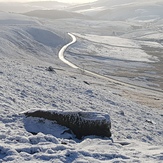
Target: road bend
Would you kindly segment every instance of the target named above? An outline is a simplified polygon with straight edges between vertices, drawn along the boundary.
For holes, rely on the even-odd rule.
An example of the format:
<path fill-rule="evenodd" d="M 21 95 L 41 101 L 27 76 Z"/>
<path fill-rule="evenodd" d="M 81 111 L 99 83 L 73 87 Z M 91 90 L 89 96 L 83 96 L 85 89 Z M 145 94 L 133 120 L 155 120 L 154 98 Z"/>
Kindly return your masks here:
<path fill-rule="evenodd" d="M 76 43 L 77 39 L 76 38 L 73 34 L 69 33 L 68 34 L 70 37 L 71 35 L 72 40 L 71 42 L 67 44 L 62 47 L 58 54 L 60 60 L 64 62 L 66 64 L 75 69 L 77 69 L 88 74 L 104 79 L 116 84 L 122 85 L 136 89 L 140 88 L 145 90 L 152 91 L 156 93 L 161 93 L 161 95 L 163 95 L 163 91 L 162 90 L 158 90 L 153 88 L 147 88 L 142 86 L 138 86 L 133 84 L 131 84 L 117 80 L 110 77 L 107 77 L 96 73 L 85 69 L 83 69 L 79 67 L 73 63 L 69 61 L 66 58 L 65 60 L 64 54 L 68 47 L 75 43 Z"/>

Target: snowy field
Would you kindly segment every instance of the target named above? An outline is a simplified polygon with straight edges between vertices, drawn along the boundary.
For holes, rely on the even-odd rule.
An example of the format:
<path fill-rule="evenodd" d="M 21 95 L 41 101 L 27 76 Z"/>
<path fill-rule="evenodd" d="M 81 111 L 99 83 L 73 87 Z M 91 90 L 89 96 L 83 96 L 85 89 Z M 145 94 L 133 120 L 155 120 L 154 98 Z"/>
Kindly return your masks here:
<path fill-rule="evenodd" d="M 116 36 L 111 36 L 83 35 L 76 33 L 74 34 L 78 39 L 77 45 L 75 45 L 69 50 L 69 54 L 67 55 L 68 59 L 74 61 L 78 62 L 79 67 L 84 69 L 88 69 L 99 74 L 102 74 L 106 76 L 110 76 L 116 79 L 127 82 L 132 84 L 139 85 L 149 88 L 159 89 L 163 89 L 161 81 L 162 81 L 162 74 L 160 69 L 156 71 L 156 66 L 153 65 L 157 63 L 161 65 L 160 56 L 154 55 L 149 55 L 142 47 L 146 47 L 146 49 L 151 49 L 156 49 L 162 51 L 163 47 L 160 43 L 149 41 L 143 41 L 128 39 Z"/>
<path fill-rule="evenodd" d="M 1 12 L 0 15 L 0 110 L 0 162 L 11 162 L 15 163 L 28 162 L 81 163 L 135 162 L 156 162 L 161 163 L 163 160 L 163 94 L 141 89 L 133 89 L 92 76 L 86 74 L 81 71 L 73 69 L 60 61 L 58 57 L 58 52 L 62 46 L 71 41 L 71 39 L 66 32 L 74 32 L 78 37 L 79 41 L 70 48 L 65 56 L 75 63 L 80 64 L 80 57 L 85 62 L 92 54 L 91 64 L 85 65 L 92 70 L 98 70 L 100 74 L 105 68 L 105 63 L 104 59 L 102 60 L 103 66 L 99 67 L 99 53 L 102 58 L 108 57 L 121 60 L 127 60 L 124 65 L 127 70 L 134 66 L 135 71 L 141 67 L 147 67 L 148 69 L 155 64 L 159 63 L 160 56 L 151 56 L 139 47 L 145 42 L 134 41 L 126 37 L 105 36 L 97 37 L 89 34 L 100 33 L 101 26 L 96 21 L 92 21 L 94 29 L 89 29 L 89 24 L 85 24 L 79 20 L 58 20 L 54 21 L 50 20 L 30 18 L 16 14 L 9 14 Z M 99 112 L 109 114 L 111 118 L 112 128 L 111 128 L 113 143 L 111 139 L 94 136 L 89 136 L 85 137 L 81 140 L 76 139 L 74 135 L 66 132 L 67 128 L 63 126 L 58 125 L 54 122 L 39 118 L 24 117 L 23 112 L 33 108 L 38 109 L 65 111 L 76 111 Z M 117 34 L 121 29 L 124 35 L 131 23 L 122 24 L 122 28 L 117 26 Z M 131 47 L 133 52 L 138 53 L 136 62 L 130 62 L 133 58 L 128 56 L 131 52 Z M 162 49 L 162 45 L 158 43 L 149 42 L 148 46 L 156 48 Z M 75 21 L 78 26 L 80 23 L 84 26 L 79 26 L 73 31 Z M 53 72 L 46 71 L 49 66 L 54 68 Z M 111 47 L 119 40 L 119 47 Z M 128 53 L 119 58 L 118 53 L 124 54 L 125 50 Z M 116 66 L 115 61 L 111 67 Z M 127 50 L 122 46 L 128 46 Z M 140 59 L 144 61 L 139 63 Z M 108 22 L 105 26 L 109 26 Z M 83 34 L 86 29 L 88 30 Z"/>

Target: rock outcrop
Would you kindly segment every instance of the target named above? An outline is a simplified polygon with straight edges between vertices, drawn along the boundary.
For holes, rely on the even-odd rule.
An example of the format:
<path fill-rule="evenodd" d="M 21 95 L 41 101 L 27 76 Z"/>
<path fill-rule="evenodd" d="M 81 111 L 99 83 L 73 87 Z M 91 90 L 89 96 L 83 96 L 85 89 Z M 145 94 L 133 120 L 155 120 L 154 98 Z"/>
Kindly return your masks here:
<path fill-rule="evenodd" d="M 56 121 L 59 125 L 62 125 L 67 127 L 75 134 L 78 139 L 81 139 L 83 136 L 94 135 L 105 137 L 111 137 L 111 133 L 110 131 L 111 127 L 111 123 L 110 118 L 108 114 L 99 113 L 95 112 L 70 112 L 54 111 L 36 110 L 33 110 L 23 113 L 27 116 L 44 118 L 52 121 Z"/>

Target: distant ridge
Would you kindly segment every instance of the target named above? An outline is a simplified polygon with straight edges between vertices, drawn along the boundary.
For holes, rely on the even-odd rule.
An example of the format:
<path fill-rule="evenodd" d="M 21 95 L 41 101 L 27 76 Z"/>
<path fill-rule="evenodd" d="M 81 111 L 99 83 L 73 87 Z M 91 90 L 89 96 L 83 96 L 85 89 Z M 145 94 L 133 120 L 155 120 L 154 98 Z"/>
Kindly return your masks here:
<path fill-rule="evenodd" d="M 29 12 L 23 14 L 23 15 L 35 17 L 41 18 L 56 19 L 72 18 L 86 19 L 90 19 L 90 17 L 88 16 L 83 15 L 83 14 L 72 12 L 60 10 L 37 10 Z"/>
<path fill-rule="evenodd" d="M 69 3 L 65 3 L 56 1 L 35 1 L 31 2 L 26 2 L 29 4 L 48 4 L 46 3 L 53 4 L 67 4 Z"/>
<path fill-rule="evenodd" d="M 24 2 L 20 3 L 12 2 L 0 2 L 0 10 L 2 11 L 9 12 L 20 13 L 24 13 L 36 10 L 62 10 L 60 9 L 64 10 L 69 6 L 71 5 L 67 3 L 63 3 L 55 1 L 39 1 L 41 2 L 37 1 L 39 2 Z"/>
<path fill-rule="evenodd" d="M 56 8 L 56 6 L 63 6 L 61 7 L 65 6 L 66 7 L 71 5 L 67 3 L 65 3 L 54 1 L 35 1 L 33 2 L 29 2 L 25 3 L 31 6 L 38 6 L 43 7 L 54 8 L 52 7 Z"/>
<path fill-rule="evenodd" d="M 88 15 L 96 19 L 112 20 L 121 21 L 131 20 L 136 21 L 156 21 L 163 18 L 163 1 L 161 0 L 154 0 L 144 1 L 138 0 L 134 1 L 128 0 L 120 0 L 122 1 L 116 0 L 100 0 L 90 3 L 73 6 L 71 6 L 70 5 L 69 10 L 72 11 L 84 14 L 84 15 Z"/>

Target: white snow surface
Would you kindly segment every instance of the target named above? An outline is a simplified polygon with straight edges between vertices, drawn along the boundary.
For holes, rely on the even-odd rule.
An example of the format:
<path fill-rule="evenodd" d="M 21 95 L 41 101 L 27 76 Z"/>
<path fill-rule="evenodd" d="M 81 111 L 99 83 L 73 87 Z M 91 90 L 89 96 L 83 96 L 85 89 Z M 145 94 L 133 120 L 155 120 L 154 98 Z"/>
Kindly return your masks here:
<path fill-rule="evenodd" d="M 0 78 L 0 162 L 20 163 L 24 162 L 39 163 L 43 162 L 66 163 L 83 163 L 134 162 L 146 162 L 151 163 L 156 162 L 161 163 L 163 160 L 163 113 L 162 109 L 150 108 L 137 102 L 132 101 L 120 95 L 121 91 L 120 86 L 115 87 L 111 87 L 113 84 L 101 79 L 92 76 L 88 76 L 80 72 L 69 67 L 60 61 L 57 55 L 58 51 L 65 43 L 69 41 L 68 36 L 56 32 L 55 26 L 49 26 L 44 24 L 38 23 L 38 20 L 33 20 L 29 22 L 28 18 L 12 14 L 5 16 L 8 18 L 3 19 L 4 13 L 0 17 Z M 100 112 L 105 114 L 109 114 L 111 118 L 113 139 L 114 143 L 109 139 L 93 136 L 84 137 L 81 141 L 77 140 L 73 134 L 65 132 L 68 129 L 53 122 L 39 118 L 26 117 L 21 113 L 32 108 L 63 111 L 73 111 Z M 49 65 L 55 68 L 55 72 L 50 72 L 46 70 Z M 49 35 L 50 42 L 45 38 Z M 136 46 L 132 42 L 129 46 Z M 91 84 L 85 84 L 84 81 L 86 81 Z M 36 33 L 32 31 L 38 29 Z M 155 94 L 153 97 L 157 97 Z"/>
<path fill-rule="evenodd" d="M 162 0 L 151 0 L 145 1 L 137 0 L 133 1 L 129 0 L 120 0 L 122 1 L 116 0 L 99 0 L 84 6 L 81 5 L 81 9 L 80 6 L 74 8 L 75 11 L 78 12 L 88 15 L 93 16 L 96 18 L 110 20 L 122 20 L 129 21 L 144 22 L 148 23 L 149 22 L 153 22 L 163 18 L 163 14 L 162 5 L 163 5 Z"/>
<path fill-rule="evenodd" d="M 140 43 L 132 40 L 130 39 L 123 38 L 112 36 L 104 36 L 92 35 L 88 35 L 74 34 L 79 37 L 93 42 L 100 43 L 107 45 L 107 48 L 101 48 L 101 54 L 97 54 L 103 56 L 110 57 L 118 59 L 134 61 L 149 62 L 153 62 L 158 61 L 158 59 L 149 55 L 141 49 Z M 89 48 L 92 49 L 95 51 L 99 48 L 93 46 Z M 156 45 L 155 43 L 154 43 L 151 44 L 154 46 Z M 157 44 L 158 48 L 159 44 Z M 162 47 L 161 44 L 160 46 Z"/>
<path fill-rule="evenodd" d="M 105 36 L 89 35 L 83 36 L 79 34 L 77 34 L 77 36 L 82 37 L 91 41 L 99 42 L 105 44 L 114 45 L 112 46 L 117 46 L 117 45 L 119 46 L 133 48 L 139 48 L 139 46 L 132 41 L 131 40 L 118 37 L 110 36 Z"/>

